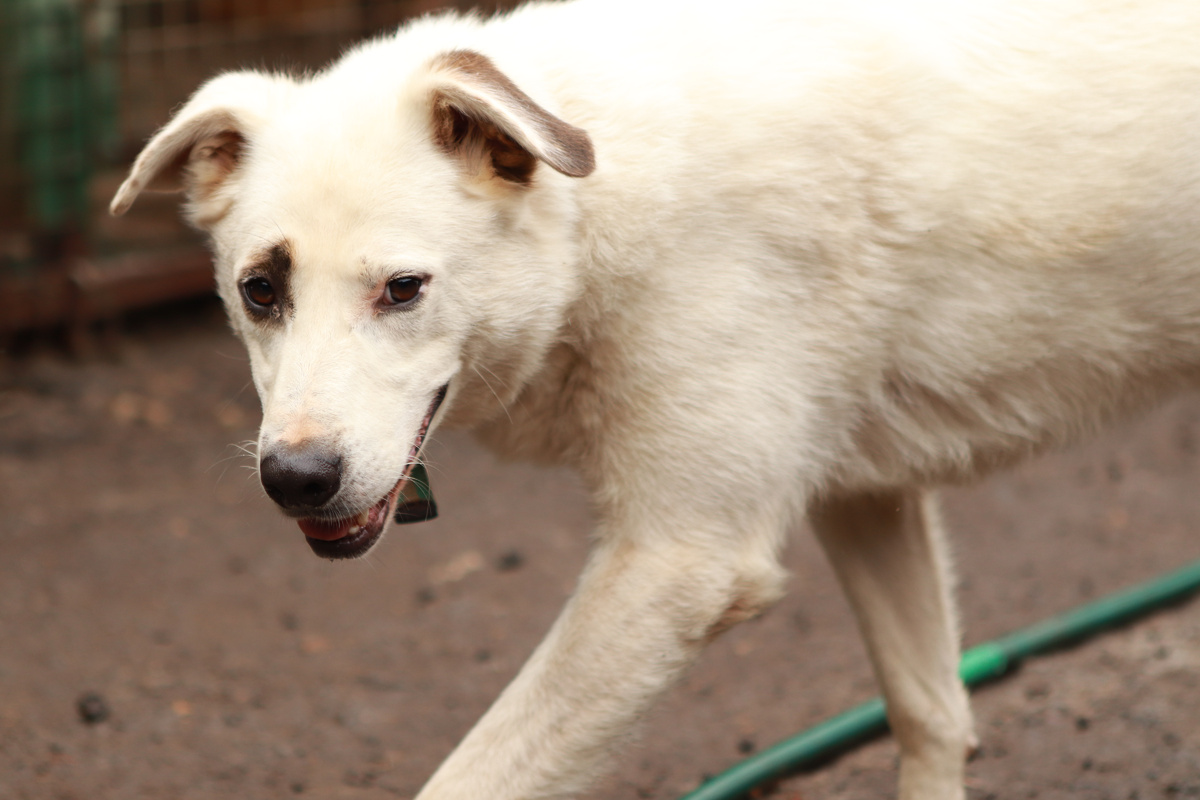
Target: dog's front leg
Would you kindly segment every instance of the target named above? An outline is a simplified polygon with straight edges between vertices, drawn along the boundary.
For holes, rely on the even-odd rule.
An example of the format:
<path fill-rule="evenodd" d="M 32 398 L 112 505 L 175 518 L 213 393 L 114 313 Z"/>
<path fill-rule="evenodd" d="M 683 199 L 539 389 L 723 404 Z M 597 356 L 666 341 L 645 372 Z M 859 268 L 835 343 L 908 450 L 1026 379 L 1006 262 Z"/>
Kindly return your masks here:
<path fill-rule="evenodd" d="M 418 795 L 418 800 L 523 800 L 569 796 L 579 792 L 601 770 L 614 747 L 627 737 L 652 700 L 677 677 L 709 639 L 727 625 L 752 615 L 777 598 L 782 574 L 775 561 L 773 535 L 756 549 L 713 551 L 711 535 L 700 533 L 677 537 L 656 530 L 653 542 L 623 534 L 602 537 L 591 555 L 577 591 L 522 671 Z"/>
<path fill-rule="evenodd" d="M 901 751 L 899 800 L 962 800 L 964 759 L 973 738 L 968 700 L 957 671 L 959 648 L 957 625 L 951 597 L 951 576 L 933 495 L 912 491 L 835 497 L 813 507 L 809 516 L 858 618 L 888 709 L 888 718 Z"/>

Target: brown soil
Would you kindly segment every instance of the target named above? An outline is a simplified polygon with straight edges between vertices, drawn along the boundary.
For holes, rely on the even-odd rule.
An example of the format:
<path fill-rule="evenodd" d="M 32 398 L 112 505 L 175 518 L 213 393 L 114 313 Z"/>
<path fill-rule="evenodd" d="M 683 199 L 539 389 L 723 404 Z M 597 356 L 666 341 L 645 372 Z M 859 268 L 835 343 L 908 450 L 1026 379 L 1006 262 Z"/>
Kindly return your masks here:
<path fill-rule="evenodd" d="M 42 800 L 409 797 L 515 672 L 552 621 L 583 561 L 590 522 L 581 489 L 569 474 L 497 463 L 466 438 L 445 433 L 434 443 L 430 467 L 442 515 L 436 522 L 397 528 L 369 558 L 353 563 L 320 562 L 262 495 L 236 442 L 253 439 L 258 413 L 243 354 L 210 303 L 136 319 L 107 354 L 74 362 L 46 347 L 8 361 L 0 379 L 0 798 Z M 1191 396 L 1072 454 L 1050 456 L 974 487 L 946 492 L 946 514 L 956 536 L 966 643 L 979 642 L 1200 557 L 1200 398 Z M 969 766 L 970 797 L 1111 800 L 1200 797 L 1200 606 L 1193 602 L 1066 652 L 1031 662 L 1015 676 L 974 696 L 983 753 Z M 763 618 L 726 634 L 646 722 L 641 742 L 620 756 L 615 776 L 596 787 L 595 797 L 670 800 L 741 757 L 876 693 L 846 608 L 810 535 L 798 530 L 785 559 L 794 576 L 789 597 Z M 894 797 L 895 745 L 886 737 L 815 773 L 787 781 L 776 790 L 782 799 Z"/>

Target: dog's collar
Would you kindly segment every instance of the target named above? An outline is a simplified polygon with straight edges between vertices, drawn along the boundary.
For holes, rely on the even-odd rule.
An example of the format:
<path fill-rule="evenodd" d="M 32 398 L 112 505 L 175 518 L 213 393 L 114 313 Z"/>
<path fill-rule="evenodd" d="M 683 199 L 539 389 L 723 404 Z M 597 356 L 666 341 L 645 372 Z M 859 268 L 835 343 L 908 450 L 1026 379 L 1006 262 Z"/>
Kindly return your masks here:
<path fill-rule="evenodd" d="M 427 471 L 422 461 L 417 461 L 413 466 L 408 478 L 397 498 L 393 519 L 398 524 L 422 522 L 434 519 L 438 515 L 437 506 L 432 493 Z"/>

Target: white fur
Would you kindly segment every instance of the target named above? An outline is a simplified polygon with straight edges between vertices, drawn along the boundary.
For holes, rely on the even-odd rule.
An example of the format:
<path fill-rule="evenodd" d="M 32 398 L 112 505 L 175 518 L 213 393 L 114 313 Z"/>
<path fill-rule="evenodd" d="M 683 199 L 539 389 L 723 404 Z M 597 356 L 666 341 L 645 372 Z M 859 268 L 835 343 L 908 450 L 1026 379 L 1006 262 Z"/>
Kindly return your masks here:
<path fill-rule="evenodd" d="M 496 20 L 429 18 L 354 51 L 328 70 L 303 79 L 240 72 L 213 79 L 148 146 L 113 205 L 122 212 L 145 186 L 166 180 L 188 188 L 190 219 L 211 233 L 221 292 L 248 350 L 264 410 L 262 442 L 335 441 L 347 463 L 338 507 L 357 513 L 395 483 L 433 391 L 450 381 L 443 423 L 470 426 L 501 453 L 570 464 L 588 481 L 600 520 L 593 553 L 575 595 L 531 661 L 421 793 L 422 800 L 525 800 L 578 793 L 650 703 L 721 629 L 770 605 L 782 588 L 776 553 L 795 517 L 808 511 L 859 616 L 902 752 L 902 800 L 962 798 L 962 756 L 971 741 L 969 710 L 955 673 L 958 651 L 949 572 L 928 485 L 976 475 L 1079 436 L 1192 380 L 1200 357 L 1200 6 L 1191 0 L 1016 0 L 823 3 L 775 0 L 728 4 L 586 0 L 526 7 Z M 560 153 L 547 131 L 437 66 L 438 56 L 461 49 L 481 53 L 547 112 L 589 133 L 597 169 L 577 179 L 539 164 L 528 187 L 491 174 L 486 149 L 450 153 L 435 142 L 436 97 L 467 97 L 534 154 Z M 249 321 L 236 285 L 249 259 L 283 237 L 293 245 L 293 314 L 274 328 Z M 380 313 L 372 304 L 390 274 L 429 275 L 420 304 L 405 313 Z M 211 143 L 230 126 L 246 141 L 234 164 Z"/>

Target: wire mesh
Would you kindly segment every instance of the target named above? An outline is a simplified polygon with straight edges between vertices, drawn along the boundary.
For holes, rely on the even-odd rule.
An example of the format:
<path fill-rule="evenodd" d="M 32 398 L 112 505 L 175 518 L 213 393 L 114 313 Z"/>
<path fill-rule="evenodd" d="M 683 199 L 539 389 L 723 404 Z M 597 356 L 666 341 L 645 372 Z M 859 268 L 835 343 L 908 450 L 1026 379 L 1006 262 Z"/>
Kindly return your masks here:
<path fill-rule="evenodd" d="M 391 29 L 407 18 L 447 7 L 481 7 L 486 11 L 514 4 L 505 0 L 480 3 L 439 0 L 0 0 L 0 275 L 34 271 L 75 249 L 92 252 L 137 247 L 136 235 L 114 244 L 105 238 L 111 228 L 102 219 L 104 195 L 111 190 L 118 166 L 127 164 L 147 138 L 200 83 L 220 70 L 249 67 L 302 71 L 321 67 L 358 39 Z M 164 231 L 181 231 L 175 223 L 149 221 L 142 226 L 162 238 Z"/>

